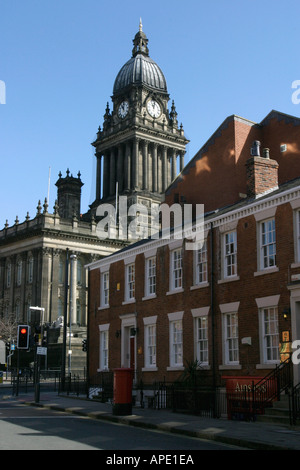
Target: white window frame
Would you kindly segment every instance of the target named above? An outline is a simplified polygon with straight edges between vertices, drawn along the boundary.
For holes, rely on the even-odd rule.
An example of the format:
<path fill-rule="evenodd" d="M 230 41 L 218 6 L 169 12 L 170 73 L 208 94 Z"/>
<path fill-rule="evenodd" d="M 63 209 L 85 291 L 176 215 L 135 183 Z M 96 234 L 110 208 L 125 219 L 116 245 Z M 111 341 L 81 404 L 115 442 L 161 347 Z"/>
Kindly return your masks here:
<path fill-rule="evenodd" d="M 171 251 L 170 270 L 171 291 L 177 291 L 183 289 L 183 252 L 182 247 L 181 247 Z"/>
<path fill-rule="evenodd" d="M 238 323 L 238 316 L 237 312 L 224 313 L 224 333 L 225 343 L 224 341 L 225 349 L 225 357 L 224 357 L 226 365 L 235 365 L 239 364 L 239 346 Z"/>
<path fill-rule="evenodd" d="M 100 307 L 103 308 L 108 307 L 109 305 L 109 271 L 104 271 L 106 272 L 101 272 L 100 277 L 101 275 L 101 280 L 100 299 Z"/>
<path fill-rule="evenodd" d="M 157 370 L 157 325 L 156 327 L 157 320 L 157 316 L 147 317 L 143 318 L 144 326 L 144 352 L 145 350 L 144 359 L 144 366 L 143 371 L 152 370 Z"/>
<path fill-rule="evenodd" d="M 276 227 L 275 216 L 264 220 L 260 222 L 259 227 L 259 233 L 260 255 L 260 269 L 264 270 L 276 267 Z M 271 263 L 271 258 L 273 260 Z M 263 238 L 266 237 L 266 239 Z"/>
<path fill-rule="evenodd" d="M 204 307 L 193 309 L 191 309 L 194 325 L 194 358 L 200 363 L 201 367 L 209 368 L 209 314 L 210 306 L 206 306 L 208 307 Z M 203 330 L 205 335 L 199 335 L 199 325 L 202 332 Z M 205 357 L 202 357 L 204 353 Z"/>
<path fill-rule="evenodd" d="M 166 370 L 183 370 L 183 321 L 182 323 L 183 316 L 183 312 L 175 312 L 171 314 L 168 314 L 169 322 L 169 362 L 170 366 Z"/>
<path fill-rule="evenodd" d="M 277 295 L 269 296 L 255 299 L 258 309 L 259 331 L 260 355 L 260 359 L 261 363 L 256 366 L 258 370 L 267 367 L 265 366 L 275 367 L 275 365 L 279 363 L 280 359 L 279 352 L 278 311 L 278 307 L 280 296 L 280 294 Z M 268 339 L 272 336 L 266 333 L 265 327 L 266 325 L 264 321 L 265 311 L 271 311 L 276 312 L 277 330 L 277 334 L 274 330 L 273 334 L 277 335 L 276 340 L 278 344 L 278 358 L 268 359 L 267 354 L 267 347 Z"/>
<path fill-rule="evenodd" d="M 223 235 L 223 277 L 224 279 L 238 276 L 237 275 L 237 234 L 236 229 L 232 231 L 228 232 Z"/>
<path fill-rule="evenodd" d="M 102 324 L 104 325 L 99 325 L 99 371 L 104 371 L 109 370 L 109 324 Z"/>
<path fill-rule="evenodd" d="M 131 263 L 127 265 L 126 266 L 126 299 L 127 301 L 131 301 L 135 300 L 135 263 Z"/>
<path fill-rule="evenodd" d="M 208 359 L 208 316 L 200 316 L 195 319 L 196 345 L 196 359 L 199 361 L 200 365 L 208 365 L 209 362 Z"/>
<path fill-rule="evenodd" d="M 148 297 L 155 296 L 156 294 L 156 257 L 154 256 L 155 257 L 150 257 L 145 260 L 145 288 L 146 286 L 145 292 L 145 296 Z"/>
<path fill-rule="evenodd" d="M 195 265 L 194 274 L 194 284 L 195 286 L 207 284 L 208 282 L 208 268 L 207 245 L 207 240 L 206 238 L 201 246 L 201 247 L 196 250 L 195 251 L 194 261 Z"/>
<path fill-rule="evenodd" d="M 264 364 L 278 364 L 280 359 L 279 352 L 279 339 L 278 316 L 278 310 L 276 306 L 271 307 L 265 307 L 260 309 L 260 318 L 262 335 L 263 359 Z"/>
<path fill-rule="evenodd" d="M 241 367 L 239 360 L 239 342 L 238 319 L 238 313 L 240 302 L 231 302 L 233 303 L 220 304 L 219 306 L 222 316 L 222 332 L 223 354 L 223 365 L 218 366 L 221 369 L 240 369 Z M 231 357 L 231 353 L 236 354 L 235 357 Z"/>

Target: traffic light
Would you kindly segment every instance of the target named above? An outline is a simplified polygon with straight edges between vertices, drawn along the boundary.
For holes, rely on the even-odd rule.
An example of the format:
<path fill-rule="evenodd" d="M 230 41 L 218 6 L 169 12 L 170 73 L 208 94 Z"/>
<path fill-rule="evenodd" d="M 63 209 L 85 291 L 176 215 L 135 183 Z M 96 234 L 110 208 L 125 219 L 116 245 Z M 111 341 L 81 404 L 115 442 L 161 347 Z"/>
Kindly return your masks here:
<path fill-rule="evenodd" d="M 86 352 L 87 350 L 87 340 L 85 339 L 83 340 L 82 341 L 82 351 Z"/>
<path fill-rule="evenodd" d="M 20 349 L 27 349 L 29 348 L 29 344 L 30 328 L 28 325 L 18 325 L 17 344 L 17 348 Z"/>

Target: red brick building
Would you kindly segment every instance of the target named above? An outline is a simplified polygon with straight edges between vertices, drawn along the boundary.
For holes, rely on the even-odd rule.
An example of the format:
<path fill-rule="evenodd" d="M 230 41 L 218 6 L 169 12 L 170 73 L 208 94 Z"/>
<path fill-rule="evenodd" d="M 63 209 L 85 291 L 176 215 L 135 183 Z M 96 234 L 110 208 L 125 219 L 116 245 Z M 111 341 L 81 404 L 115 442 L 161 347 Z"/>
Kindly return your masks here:
<path fill-rule="evenodd" d="M 271 113 L 259 126 L 234 117 L 227 120 L 168 189 L 166 199 L 171 205 L 182 197 L 189 203 L 204 203 L 206 211 L 204 226 L 205 242 L 199 250 L 188 250 L 186 240 L 178 239 L 141 240 L 106 258 L 89 265 L 89 374 L 121 367 L 132 367 L 135 371 L 135 379 L 150 384 L 156 380 L 173 381 L 182 374 L 186 361 L 198 360 L 203 384 L 222 386 L 224 376 L 246 376 L 263 377 L 281 361 L 280 348 L 283 341 L 291 342 L 300 338 L 300 177 L 300 120 L 277 113 Z M 300 382 L 300 366 L 294 365 L 294 383 Z"/>

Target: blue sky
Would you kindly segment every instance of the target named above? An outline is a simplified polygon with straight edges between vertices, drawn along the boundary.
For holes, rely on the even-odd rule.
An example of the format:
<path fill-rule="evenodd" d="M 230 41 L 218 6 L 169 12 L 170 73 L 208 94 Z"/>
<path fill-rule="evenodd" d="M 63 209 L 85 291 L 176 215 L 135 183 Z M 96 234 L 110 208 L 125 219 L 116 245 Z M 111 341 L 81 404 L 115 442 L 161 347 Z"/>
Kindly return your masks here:
<path fill-rule="evenodd" d="M 0 148 L 1 168 L 0 203 L 0 230 L 7 220 L 12 226 L 17 215 L 23 222 L 28 211 L 31 218 L 35 217 L 37 202 L 47 197 L 49 169 L 51 167 L 50 192 L 50 213 L 56 196 L 55 184 L 60 170 L 64 176 L 68 167 L 74 176 L 80 170 L 84 184 L 82 198 L 82 212 L 86 212 L 95 195 L 95 159 L 92 144 L 98 128 L 102 123 L 107 101 L 111 102 L 113 83 L 120 68 L 131 57 L 132 41 L 138 29 L 140 16 L 149 42 L 150 57 L 157 62 L 166 77 L 170 100 L 174 99 L 179 118 L 190 141 L 187 150 L 185 164 L 190 160 L 228 116 L 235 114 L 259 123 L 272 109 L 300 117 L 300 105 L 292 102 L 292 81 L 300 80 L 299 59 L 300 30 L 299 26 L 300 0 L 211 0 L 153 0 L 149 2 L 133 0 L 121 1 L 91 0 L 0 0 L 0 79 L 5 85 L 6 97 L 5 104 L 0 104 Z"/>

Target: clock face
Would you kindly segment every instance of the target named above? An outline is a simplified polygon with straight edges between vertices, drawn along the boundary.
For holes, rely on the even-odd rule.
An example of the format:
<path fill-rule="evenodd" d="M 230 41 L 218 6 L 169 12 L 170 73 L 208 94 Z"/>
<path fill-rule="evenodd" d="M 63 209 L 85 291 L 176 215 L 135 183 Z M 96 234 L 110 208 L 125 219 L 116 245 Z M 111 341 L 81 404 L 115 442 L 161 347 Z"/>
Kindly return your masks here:
<path fill-rule="evenodd" d="M 154 100 L 149 100 L 147 104 L 147 109 L 149 113 L 151 116 L 156 118 L 160 116 L 161 112 L 161 109 L 159 104 Z"/>
<path fill-rule="evenodd" d="M 129 108 L 129 104 L 128 101 L 123 101 L 120 105 L 118 111 L 118 116 L 123 119 L 124 118 L 125 118 L 128 113 Z"/>

